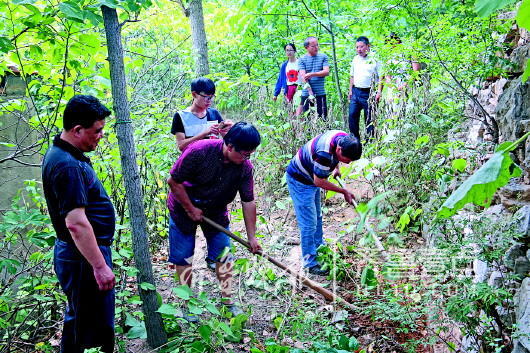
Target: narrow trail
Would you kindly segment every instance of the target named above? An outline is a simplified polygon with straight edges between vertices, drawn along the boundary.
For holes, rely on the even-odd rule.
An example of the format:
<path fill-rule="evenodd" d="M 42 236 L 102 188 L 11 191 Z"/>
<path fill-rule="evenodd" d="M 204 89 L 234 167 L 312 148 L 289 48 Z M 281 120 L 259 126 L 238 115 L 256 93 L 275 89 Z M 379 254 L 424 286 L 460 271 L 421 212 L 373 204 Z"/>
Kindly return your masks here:
<path fill-rule="evenodd" d="M 375 351 L 373 347 L 380 335 L 394 337 L 395 346 L 400 346 L 394 328 L 385 322 L 375 322 L 366 314 L 346 312 L 341 308 L 327 303 L 322 296 L 307 288 L 302 286 L 291 276 L 283 274 L 281 270 L 270 263 L 251 254 L 240 245 L 236 243 L 236 259 L 248 259 L 250 263 L 249 270 L 242 272 L 235 271 L 234 282 L 235 299 L 249 316 L 245 328 L 254 332 L 253 340 L 246 332 L 241 342 L 224 345 L 226 350 L 236 352 L 249 352 L 252 347 L 271 339 L 279 343 L 297 348 L 308 348 L 319 328 L 317 322 L 326 322 L 345 334 L 357 337 L 363 346 L 369 348 L 366 352 Z M 265 251 L 291 268 L 302 271 L 301 251 L 299 243 L 299 233 L 294 214 L 288 205 L 287 209 L 268 212 L 259 209 L 258 214 L 272 214 L 267 223 L 258 223 L 258 234 L 264 235 L 260 240 Z M 218 302 L 220 295 L 219 287 L 215 274 L 206 267 L 205 256 L 206 243 L 202 231 L 198 230 L 193 267 L 193 282 L 192 289 L 195 293 L 206 292 L 209 298 Z M 334 240 L 342 229 L 345 221 L 357 218 L 354 208 L 347 205 L 339 194 L 324 202 L 323 207 L 328 211 L 324 216 L 324 239 Z M 175 280 L 173 267 L 167 262 L 167 248 L 163 248 L 160 253 L 153 257 L 153 268 L 157 282 L 157 288 L 165 303 L 178 303 L 182 301 L 173 294 L 172 289 L 178 285 Z M 368 199 L 373 195 L 364 182 L 349 185 L 357 200 Z M 337 283 L 320 276 L 306 275 L 311 279 L 338 293 L 344 292 L 343 283 Z M 127 347 L 127 352 L 150 352 L 143 340 L 132 340 Z M 244 224 L 242 220 L 231 219 L 231 230 L 245 238 Z M 392 346 L 384 347 L 378 346 L 377 352 L 400 352 Z M 293 328 L 289 327 L 294 321 L 300 329 L 308 332 L 290 332 Z M 207 314 L 203 314 L 200 319 L 207 323 L 209 319 Z M 181 326 L 185 329 L 190 325 L 182 321 Z M 401 338 L 415 338 L 416 333 Z M 341 239 L 345 241 L 353 243 L 353 239 Z M 430 352 L 433 350 L 419 350 L 416 352 Z M 238 205 L 234 204 L 232 209 L 237 209 Z M 278 328 L 275 322 L 282 322 Z M 444 352 L 440 347 L 436 352 Z"/>

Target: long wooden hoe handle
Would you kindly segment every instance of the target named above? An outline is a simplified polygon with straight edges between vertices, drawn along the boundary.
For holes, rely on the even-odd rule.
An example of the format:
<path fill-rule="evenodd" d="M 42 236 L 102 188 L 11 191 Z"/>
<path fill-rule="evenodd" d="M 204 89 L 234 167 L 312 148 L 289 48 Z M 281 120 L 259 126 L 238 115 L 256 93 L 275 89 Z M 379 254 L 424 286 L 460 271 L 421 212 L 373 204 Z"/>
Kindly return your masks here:
<path fill-rule="evenodd" d="M 345 308 L 357 312 L 358 308 L 332 292 L 322 287 L 315 282 L 303 276 L 272 257 L 260 251 L 258 254 L 278 267 L 295 277 L 298 281 L 322 295 L 326 300 L 335 302 Z M 250 246 L 249 242 L 241 238 L 208 218 L 203 216 L 203 221 L 217 230 L 227 234 L 231 238 L 245 247 L 250 250 Z"/>

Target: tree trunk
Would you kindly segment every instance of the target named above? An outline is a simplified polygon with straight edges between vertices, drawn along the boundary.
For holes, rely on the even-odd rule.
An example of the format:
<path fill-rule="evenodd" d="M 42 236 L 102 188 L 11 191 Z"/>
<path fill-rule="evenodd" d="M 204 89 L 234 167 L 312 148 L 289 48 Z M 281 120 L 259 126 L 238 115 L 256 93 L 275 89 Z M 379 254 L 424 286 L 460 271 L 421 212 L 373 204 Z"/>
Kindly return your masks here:
<path fill-rule="evenodd" d="M 210 73 L 208 61 L 208 52 L 207 41 L 204 24 L 202 0 L 191 0 L 189 4 L 189 14 L 192 36 L 193 50 L 195 57 L 195 70 L 197 77 L 206 75 Z"/>
<path fill-rule="evenodd" d="M 102 5 L 102 11 L 107 42 L 114 110 L 116 115 L 116 129 L 120 152 L 122 168 L 133 238 L 133 249 L 136 266 L 139 270 L 137 278 L 139 294 L 143 303 L 142 307 L 145 318 L 148 344 L 152 347 L 158 347 L 167 342 L 167 337 L 160 314 L 155 311 L 159 308 L 156 290 L 142 289 L 140 283 L 146 283 L 155 284 L 152 271 L 151 262 L 148 246 L 146 220 L 139 174 L 137 164 L 133 132 L 126 92 L 126 82 L 123 58 L 123 51 L 121 39 L 121 29 L 116 10 Z"/>
<path fill-rule="evenodd" d="M 348 125 L 347 117 L 344 113 L 344 108 L 342 92 L 340 83 L 339 76 L 336 51 L 335 38 L 333 30 L 333 23 L 331 17 L 330 5 L 330 1 L 327 0 L 327 8 L 329 24 L 329 33 L 331 38 L 332 44 L 332 50 L 334 70 L 334 78 L 342 112 L 342 116 L 344 117 L 344 121 L 346 128 Z"/>

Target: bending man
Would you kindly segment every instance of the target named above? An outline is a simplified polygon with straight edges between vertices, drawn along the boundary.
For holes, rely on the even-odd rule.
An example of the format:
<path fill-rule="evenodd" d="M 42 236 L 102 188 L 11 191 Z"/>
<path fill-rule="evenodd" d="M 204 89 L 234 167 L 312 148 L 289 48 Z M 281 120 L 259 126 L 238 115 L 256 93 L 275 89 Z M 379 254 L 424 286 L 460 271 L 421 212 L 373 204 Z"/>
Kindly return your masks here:
<path fill-rule="evenodd" d="M 308 268 L 310 274 L 327 275 L 328 271 L 321 268 L 317 260 L 317 250 L 319 246 L 324 244 L 323 240 L 322 217 L 320 201 L 320 188 L 344 194 L 345 201 L 351 204 L 353 196 L 348 190 L 335 185 L 326 179 L 334 172 L 334 176 L 340 175 L 338 167 L 339 162 L 349 163 L 360 158 L 362 150 L 360 142 L 357 138 L 339 130 L 331 130 L 317 136 L 301 147 L 288 166 L 286 176 L 288 189 L 293 202 L 300 232 L 302 253 L 305 268 Z"/>
<path fill-rule="evenodd" d="M 234 200 L 238 192 L 241 198 L 243 213 L 248 240 L 254 253 L 262 250 L 255 236 L 256 228 L 256 209 L 253 190 L 253 167 L 249 159 L 261 141 L 259 133 L 255 127 L 245 122 L 239 122 L 232 127 L 222 140 L 201 140 L 189 145 L 171 169 L 168 181 L 170 192 L 168 199 L 168 207 L 170 211 L 170 221 L 169 238 L 170 242 L 169 261 L 174 264 L 181 283 L 191 287 L 192 279 L 192 266 L 195 243 L 195 235 L 197 226 L 202 220 L 203 215 L 228 229 L 229 223 L 227 205 Z M 227 235 L 212 228 L 205 224 L 201 224 L 207 243 L 208 258 L 216 261 L 216 274 L 220 283 L 223 302 L 234 316 L 243 312 L 232 300 L 232 260 L 225 249 L 230 247 L 230 241 Z M 184 317 L 189 321 L 197 321 L 196 317 L 188 314 Z"/>

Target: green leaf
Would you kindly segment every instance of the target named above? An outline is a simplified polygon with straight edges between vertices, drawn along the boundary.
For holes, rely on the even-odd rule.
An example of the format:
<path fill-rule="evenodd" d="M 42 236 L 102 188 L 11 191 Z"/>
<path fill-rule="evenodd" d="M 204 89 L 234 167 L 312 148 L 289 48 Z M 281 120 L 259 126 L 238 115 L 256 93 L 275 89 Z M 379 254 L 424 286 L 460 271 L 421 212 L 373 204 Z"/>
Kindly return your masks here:
<path fill-rule="evenodd" d="M 527 59 L 526 64 L 526 66 L 522 76 L 521 79 L 523 83 L 526 83 L 528 79 L 530 76 L 530 59 Z"/>
<path fill-rule="evenodd" d="M 84 12 L 76 3 L 70 2 L 64 2 L 59 5 L 59 10 L 65 14 L 67 18 L 72 19 L 76 19 L 82 21 L 84 20 Z"/>
<path fill-rule="evenodd" d="M 517 0 L 475 0 L 475 12 L 479 15 L 485 17 L 489 16 L 495 11 L 515 2 Z"/>
<path fill-rule="evenodd" d="M 145 325 L 143 322 L 141 326 L 135 326 L 130 329 L 127 333 L 126 337 L 130 339 L 134 339 L 137 338 L 141 339 L 145 339 L 147 338 L 147 334 L 146 330 Z"/>
<path fill-rule="evenodd" d="M 378 281 L 375 275 L 375 271 L 373 270 L 372 266 L 368 265 L 364 267 L 364 268 L 361 275 L 361 284 L 369 288 L 373 288 L 377 286 Z"/>
<path fill-rule="evenodd" d="M 110 8 L 117 8 L 118 6 L 118 5 L 117 1 L 113 0 L 102 0 L 98 2 L 98 6 L 106 6 Z"/>
<path fill-rule="evenodd" d="M 177 309 L 172 306 L 173 305 L 168 304 L 164 304 L 160 306 L 157 311 L 158 312 L 162 314 L 171 315 L 173 316 L 177 314 Z"/>
<path fill-rule="evenodd" d="M 142 290 L 156 290 L 156 288 L 153 284 L 146 282 L 141 282 L 143 283 L 139 283 L 141 284 L 139 285 Z"/>
<path fill-rule="evenodd" d="M 523 1 L 519 8 L 518 12 L 516 16 L 516 20 L 518 25 L 527 29 L 528 30 L 530 30 L 530 0 L 523 0 Z M 527 70 L 525 70 L 525 74 L 527 72 L 528 68 L 528 61 L 527 64 Z"/>
<path fill-rule="evenodd" d="M 206 325 L 201 325 L 199 328 L 199 332 L 204 341 L 205 341 L 208 343 L 211 341 L 211 337 L 212 329 L 210 326 Z"/>
<path fill-rule="evenodd" d="M 15 48 L 11 42 L 11 40 L 10 39 L 6 37 L 0 36 L 0 52 L 6 53 Z"/>
<path fill-rule="evenodd" d="M 283 322 L 283 318 L 282 316 L 278 316 L 273 320 L 273 324 L 277 331 L 278 331 L 281 326 Z"/>
<path fill-rule="evenodd" d="M 460 172 L 464 172 L 467 166 L 467 161 L 464 159 L 456 159 L 452 161 L 452 166 L 453 170 Z"/>
<path fill-rule="evenodd" d="M 192 290 L 186 285 L 182 285 L 178 287 L 172 289 L 173 293 L 179 298 L 185 300 L 189 300 L 190 298 L 193 294 Z"/>
<path fill-rule="evenodd" d="M 417 147 L 421 147 L 428 143 L 430 140 L 430 136 L 428 135 L 424 135 L 419 137 L 415 140 L 415 144 Z"/>
<path fill-rule="evenodd" d="M 451 195 L 444 203 L 438 212 L 438 217 L 448 218 L 454 214 L 466 204 L 471 203 L 476 205 L 488 207 L 492 200 L 492 198 L 497 189 L 507 184 L 511 178 L 520 176 L 522 173 L 520 168 L 514 164 L 508 152 L 496 152 L 490 160 L 489 160 L 471 176 L 456 190 Z"/>

